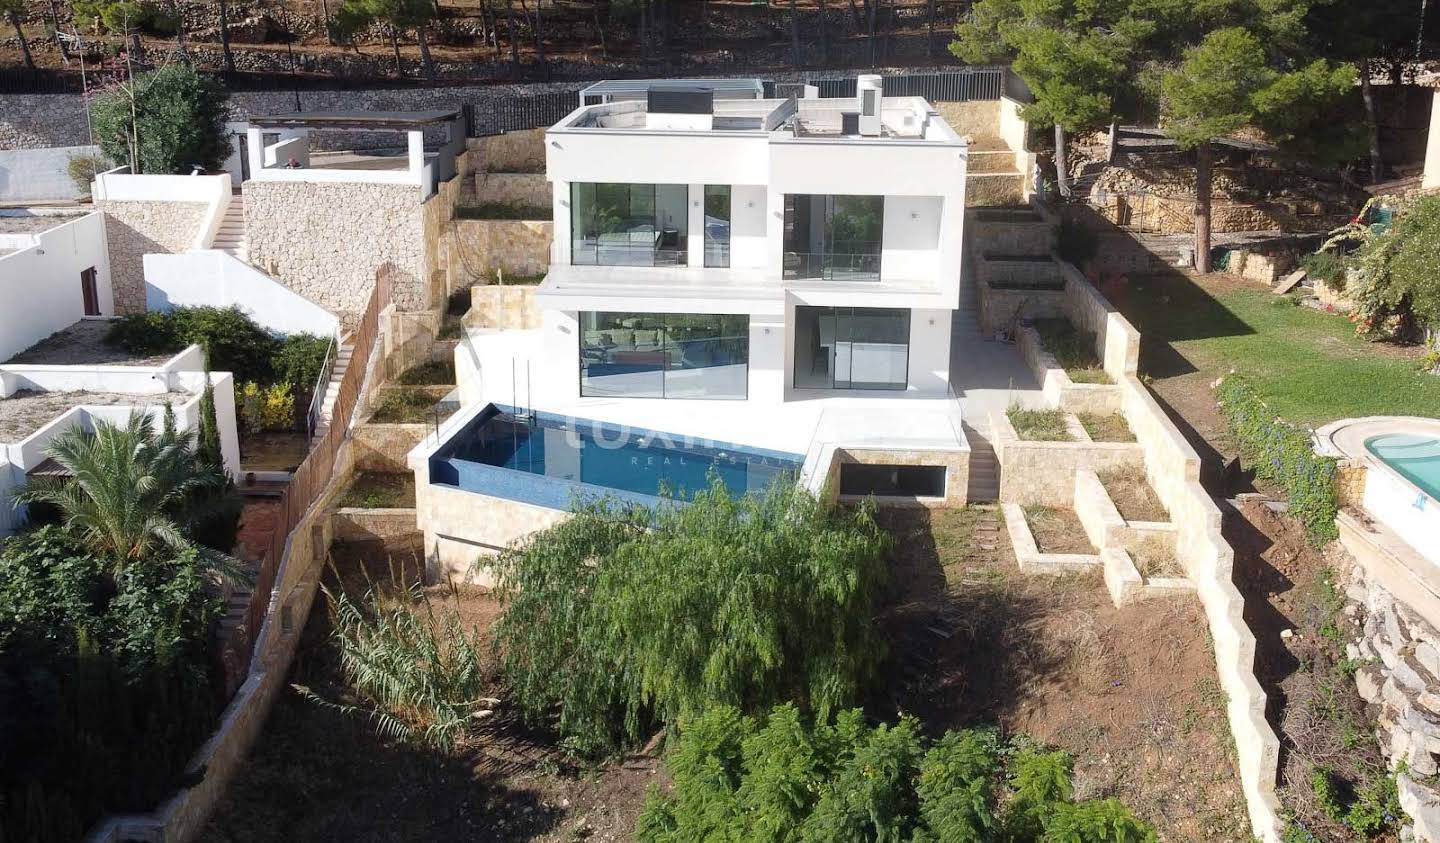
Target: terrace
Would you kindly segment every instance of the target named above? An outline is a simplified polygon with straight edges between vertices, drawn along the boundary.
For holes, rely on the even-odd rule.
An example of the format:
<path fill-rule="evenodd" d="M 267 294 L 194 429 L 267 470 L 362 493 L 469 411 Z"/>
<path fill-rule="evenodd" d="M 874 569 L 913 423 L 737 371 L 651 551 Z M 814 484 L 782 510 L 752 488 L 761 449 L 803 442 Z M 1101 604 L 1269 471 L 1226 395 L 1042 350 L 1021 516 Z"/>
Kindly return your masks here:
<path fill-rule="evenodd" d="M 413 184 L 420 188 L 422 201 L 435 193 L 438 185 L 456 175 L 455 157 L 464 149 L 464 133 L 458 109 L 417 112 L 333 111 L 282 113 L 251 118 L 247 132 L 249 178 L 262 181 L 278 181 Z M 310 136 L 314 132 L 331 132 L 403 135 L 403 144 L 397 144 L 396 151 L 378 150 L 335 152 L 311 152 Z M 427 135 L 439 138 L 427 146 Z"/>

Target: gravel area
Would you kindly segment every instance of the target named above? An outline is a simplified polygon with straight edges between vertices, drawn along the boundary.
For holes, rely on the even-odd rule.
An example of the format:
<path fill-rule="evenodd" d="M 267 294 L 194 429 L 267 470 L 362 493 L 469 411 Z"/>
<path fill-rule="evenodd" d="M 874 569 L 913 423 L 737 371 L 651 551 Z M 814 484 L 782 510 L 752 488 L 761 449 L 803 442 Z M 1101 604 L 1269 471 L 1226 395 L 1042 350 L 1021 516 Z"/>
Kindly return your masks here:
<path fill-rule="evenodd" d="M 85 214 L 69 214 L 65 215 L 48 215 L 20 216 L 0 215 L 0 233 L 9 234 L 38 234 L 67 223 L 79 218 Z"/>
<path fill-rule="evenodd" d="M 51 365 L 102 365 L 158 366 L 168 361 L 174 354 L 144 356 L 133 354 L 118 347 L 107 345 L 103 340 L 112 324 L 107 320 L 82 320 L 44 339 L 5 362 L 12 364 Z"/>
<path fill-rule="evenodd" d="M 73 391 L 69 392 L 38 392 L 21 389 L 9 398 L 0 399 L 0 442 L 15 443 L 26 438 L 72 407 L 80 405 L 96 405 L 109 406 L 130 404 L 141 405 L 163 404 L 167 400 L 177 405 L 190 397 L 187 393 L 180 392 L 142 395 L 123 393 Z"/>

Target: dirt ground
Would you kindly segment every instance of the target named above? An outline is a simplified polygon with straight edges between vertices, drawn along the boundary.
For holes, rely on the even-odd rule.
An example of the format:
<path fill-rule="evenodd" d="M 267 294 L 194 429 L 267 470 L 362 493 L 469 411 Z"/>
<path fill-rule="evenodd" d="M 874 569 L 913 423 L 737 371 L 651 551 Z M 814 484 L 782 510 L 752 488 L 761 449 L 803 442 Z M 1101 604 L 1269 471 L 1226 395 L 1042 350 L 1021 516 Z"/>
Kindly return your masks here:
<path fill-rule="evenodd" d="M 1094 554 L 1098 552 L 1089 540 L 1073 510 L 1044 507 L 1030 507 L 1025 510 L 1027 523 L 1040 553 L 1055 554 Z"/>
<path fill-rule="evenodd" d="M 112 323 L 105 320 L 81 320 L 64 329 L 53 334 L 4 362 L 13 364 L 52 365 L 109 365 L 158 366 L 172 358 L 175 354 L 147 355 L 135 354 L 104 342 Z"/>
<path fill-rule="evenodd" d="M 1160 600 L 1114 609 L 1097 575 L 1052 577 L 1022 575 L 1016 566 L 997 514 L 978 510 L 936 512 L 890 511 L 883 518 L 897 536 L 893 570 L 894 602 L 881 619 L 893 641 L 885 687 L 874 709 L 917 714 L 930 731 L 997 723 L 1008 732 L 1025 732 L 1074 754 L 1077 798 L 1117 796 L 1155 825 L 1164 841 L 1249 841 L 1249 825 L 1233 761 L 1231 739 L 1204 619 L 1194 599 Z"/>
<path fill-rule="evenodd" d="M 1343 628 L 1346 621 L 1336 615 L 1341 598 L 1327 580 L 1349 562 L 1334 545 L 1322 553 L 1306 542 L 1302 528 L 1257 498 L 1247 498 L 1225 523 L 1225 536 L 1236 552 L 1235 582 L 1245 598 L 1246 620 L 1257 639 L 1256 674 L 1269 699 L 1270 719 L 1282 741 L 1280 793 L 1283 802 L 1319 841 L 1348 841 L 1354 836 L 1327 817 L 1317 802 L 1309 780 L 1314 770 L 1324 767 L 1350 787 L 1385 774 L 1385 766 L 1365 706 L 1341 660 L 1344 654 L 1322 631 L 1332 622 Z M 1390 840 L 1392 834 L 1371 839 Z"/>
<path fill-rule="evenodd" d="M 529 733 L 500 709 L 488 726 L 451 752 L 443 753 L 380 736 L 364 716 L 323 706 L 288 688 L 280 697 L 251 756 L 202 838 L 208 841 L 472 841 L 490 843 L 628 840 L 647 787 L 662 777 L 655 759 L 632 758 L 599 770 L 569 767 L 547 736 Z M 332 548 L 335 567 L 326 577 L 332 589 L 341 570 L 349 587 L 364 587 L 365 579 L 386 584 L 394 570 L 399 581 L 413 581 L 422 553 L 416 537 L 390 544 L 362 543 Z M 331 701 L 350 704 L 329 639 L 329 617 L 322 601 L 308 620 L 289 680 Z M 452 594 L 443 586 L 431 594 L 457 610 L 465 622 L 487 628 L 499 611 L 496 601 L 476 589 Z"/>
<path fill-rule="evenodd" d="M 308 440 L 304 432 L 283 432 L 242 433 L 239 442 L 242 467 L 248 471 L 294 471 L 304 460 L 308 452 Z"/>

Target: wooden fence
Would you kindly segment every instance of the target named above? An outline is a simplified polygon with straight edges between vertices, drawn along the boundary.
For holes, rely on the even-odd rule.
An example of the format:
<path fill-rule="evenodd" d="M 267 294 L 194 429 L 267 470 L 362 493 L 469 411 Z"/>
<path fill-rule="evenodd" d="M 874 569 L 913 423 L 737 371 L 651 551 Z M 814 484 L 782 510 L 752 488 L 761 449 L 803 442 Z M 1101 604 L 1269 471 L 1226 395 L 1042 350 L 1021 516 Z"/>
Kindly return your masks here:
<path fill-rule="evenodd" d="M 288 538 L 331 481 L 339 450 L 350 434 L 348 421 L 353 414 L 361 392 L 371 348 L 377 338 L 380 312 L 390 303 L 391 287 L 388 273 L 381 271 L 377 276 L 372 294 L 353 337 L 353 352 L 350 364 L 342 377 L 327 433 L 314 445 L 281 494 L 279 513 L 270 548 L 263 558 L 246 614 L 242 642 L 246 661 L 239 673 L 244 674 L 255 649 L 254 645 L 268 610 Z"/>

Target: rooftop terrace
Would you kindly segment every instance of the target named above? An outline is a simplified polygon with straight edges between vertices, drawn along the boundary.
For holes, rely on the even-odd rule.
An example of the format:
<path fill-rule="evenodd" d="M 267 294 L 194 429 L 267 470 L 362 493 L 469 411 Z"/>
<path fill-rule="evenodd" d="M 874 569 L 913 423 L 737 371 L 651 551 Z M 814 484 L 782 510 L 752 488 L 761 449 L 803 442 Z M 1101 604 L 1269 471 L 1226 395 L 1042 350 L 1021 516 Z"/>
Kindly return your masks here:
<path fill-rule="evenodd" d="M 173 358 L 175 354 L 147 355 L 134 354 L 118 347 L 105 344 L 104 339 L 112 324 L 109 320 L 88 319 L 79 321 L 64 329 L 53 334 L 3 362 L 14 365 L 96 365 L 159 366 Z"/>

